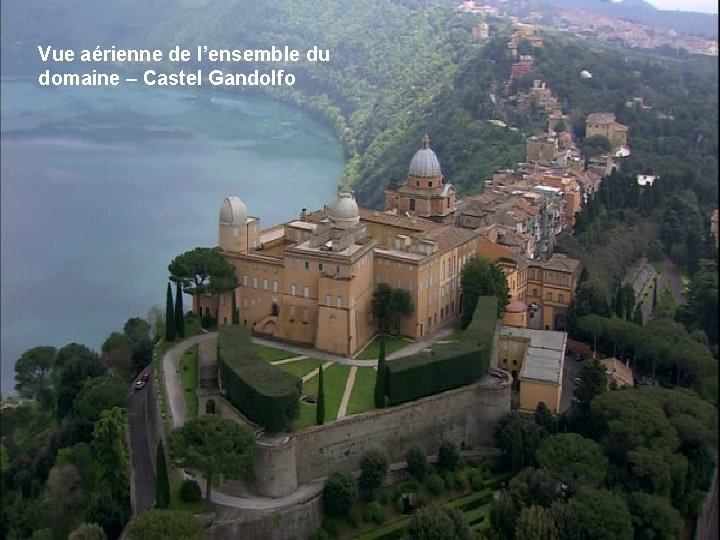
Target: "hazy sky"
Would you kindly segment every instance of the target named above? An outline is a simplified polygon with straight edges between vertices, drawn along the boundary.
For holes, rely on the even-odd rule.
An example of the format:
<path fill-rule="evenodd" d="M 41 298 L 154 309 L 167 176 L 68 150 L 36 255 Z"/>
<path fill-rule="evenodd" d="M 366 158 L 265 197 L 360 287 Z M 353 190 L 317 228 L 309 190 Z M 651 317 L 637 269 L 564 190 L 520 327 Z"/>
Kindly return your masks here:
<path fill-rule="evenodd" d="M 692 11 L 712 13 L 718 13 L 718 0 L 646 0 L 651 4 L 660 9 L 669 10 L 675 10 L 680 9 L 684 11 Z"/>

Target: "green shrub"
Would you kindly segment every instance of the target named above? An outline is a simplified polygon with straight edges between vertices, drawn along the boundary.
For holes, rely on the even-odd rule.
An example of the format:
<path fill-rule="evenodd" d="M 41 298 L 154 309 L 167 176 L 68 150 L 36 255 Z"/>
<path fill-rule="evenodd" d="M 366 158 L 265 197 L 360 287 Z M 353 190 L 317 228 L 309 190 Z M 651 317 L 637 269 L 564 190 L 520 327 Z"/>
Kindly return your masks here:
<path fill-rule="evenodd" d="M 337 538 L 339 531 L 339 524 L 337 520 L 330 518 L 326 518 L 323 522 L 322 527 L 328 534 L 332 538 Z"/>
<path fill-rule="evenodd" d="M 290 429 L 293 420 L 299 416 L 302 379 L 277 369 L 261 359 L 253 348 L 249 332 L 242 327 L 227 325 L 220 328 L 218 334 L 218 354 L 219 370 L 223 388 L 227 393 L 228 400 L 248 418 L 264 427 L 269 431 L 281 431 Z"/>
<path fill-rule="evenodd" d="M 329 540 L 330 537 L 328 533 L 325 529 L 321 528 L 316 531 L 310 535 L 309 540 Z"/>
<path fill-rule="evenodd" d="M 390 500 L 390 496 L 389 498 L 387 491 L 382 491 L 379 496 L 379 500 L 382 505 L 387 505 Z"/>
<path fill-rule="evenodd" d="M 454 474 L 454 479 L 455 489 L 462 491 L 466 490 L 468 486 L 468 482 L 466 474 L 464 471 L 456 471 Z"/>
<path fill-rule="evenodd" d="M 425 452 L 418 446 L 409 448 L 405 455 L 406 459 L 408 473 L 421 482 L 425 480 L 427 473 L 427 457 Z"/>
<path fill-rule="evenodd" d="M 333 472 L 328 478 L 323 489 L 323 501 L 325 513 L 330 516 L 342 516 L 348 513 L 357 496 L 357 488 L 355 480 L 351 474 L 344 472 Z"/>
<path fill-rule="evenodd" d="M 445 344 L 442 348 L 429 352 L 423 352 L 394 360 L 387 365 L 387 376 L 386 385 L 389 404 L 394 405 L 445 391 L 475 382 L 487 372 L 494 344 L 494 337 L 497 320 L 497 297 L 479 297 L 473 320 L 464 333 L 460 342 Z"/>
<path fill-rule="evenodd" d="M 439 447 L 437 465 L 441 470 L 454 471 L 460 467 L 461 463 L 461 455 L 456 445 L 448 441 L 444 441 Z"/>
<path fill-rule="evenodd" d="M 377 524 L 381 524 L 385 521 L 386 513 L 384 508 L 377 502 L 374 501 L 367 504 L 363 510 L 363 514 L 362 515 L 363 521 L 368 523 L 372 522 Z"/>
<path fill-rule="evenodd" d="M 446 490 L 451 490 L 455 489 L 455 477 L 453 471 L 443 470 L 440 473 L 443 479 L 445 486 Z"/>
<path fill-rule="evenodd" d="M 445 489 L 445 483 L 442 477 L 438 473 L 434 473 L 430 475 L 429 474 L 426 484 L 428 491 L 434 495 L 439 495 L 443 493 Z"/>
<path fill-rule="evenodd" d="M 483 488 L 484 478 L 482 473 L 479 469 L 471 468 L 468 472 L 468 477 L 470 486 L 473 491 L 479 491 Z"/>
<path fill-rule="evenodd" d="M 198 502 L 201 498 L 201 490 L 196 480 L 187 479 L 182 482 L 180 493 L 180 499 L 185 502 L 191 503 Z"/>
<path fill-rule="evenodd" d="M 388 471 L 389 465 L 387 457 L 381 452 L 377 450 L 371 450 L 366 453 L 361 463 L 361 473 L 358 482 L 358 487 L 366 500 L 371 500 L 376 489 L 382 486 Z"/>
<path fill-rule="evenodd" d="M 400 489 L 402 493 L 413 492 L 417 492 L 419 487 L 418 481 L 414 479 L 409 479 L 401 484 Z"/>
<path fill-rule="evenodd" d="M 359 526 L 361 519 L 360 510 L 356 507 L 352 507 L 348 513 L 347 512 L 346 520 L 348 524 L 355 527 Z"/>
<path fill-rule="evenodd" d="M 423 496 L 419 496 L 416 501 L 417 508 L 424 508 L 428 506 L 428 502 L 427 498 Z"/>

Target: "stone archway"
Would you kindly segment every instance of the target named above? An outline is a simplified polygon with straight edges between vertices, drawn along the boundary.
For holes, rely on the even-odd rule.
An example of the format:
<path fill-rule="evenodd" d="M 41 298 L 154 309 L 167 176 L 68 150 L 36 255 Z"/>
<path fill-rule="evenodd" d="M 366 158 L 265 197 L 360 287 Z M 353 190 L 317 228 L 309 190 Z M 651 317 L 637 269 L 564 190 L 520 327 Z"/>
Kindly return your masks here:
<path fill-rule="evenodd" d="M 216 403 L 214 399 L 209 399 L 206 403 L 205 409 L 205 413 L 208 414 L 216 414 Z"/>

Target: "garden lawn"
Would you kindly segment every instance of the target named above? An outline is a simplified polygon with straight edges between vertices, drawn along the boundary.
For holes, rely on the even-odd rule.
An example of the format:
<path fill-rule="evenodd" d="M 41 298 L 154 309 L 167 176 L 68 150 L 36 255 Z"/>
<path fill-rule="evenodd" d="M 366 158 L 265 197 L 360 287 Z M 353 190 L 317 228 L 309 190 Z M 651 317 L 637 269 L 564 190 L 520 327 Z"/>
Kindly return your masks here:
<path fill-rule="evenodd" d="M 357 369 L 355 380 L 347 410 L 348 415 L 358 414 L 375 409 L 374 400 L 374 390 L 377 372 L 375 369 L 368 367 L 361 367 Z"/>
<path fill-rule="evenodd" d="M 170 497 L 169 510 L 181 510 L 190 512 L 194 514 L 205 514 L 215 511 L 215 506 L 211 503 L 203 499 L 193 503 L 184 502 L 180 497 L 180 493 L 182 484 L 182 479 L 178 469 L 175 473 L 171 475 L 170 484 Z M 200 486 L 202 492 L 204 492 L 205 486 Z"/>
<path fill-rule="evenodd" d="M 380 352 L 380 336 L 378 335 L 373 340 L 360 354 L 355 357 L 358 359 L 378 359 Z M 385 348 L 386 356 L 410 344 L 411 341 L 393 336 L 385 335 Z"/>
<path fill-rule="evenodd" d="M 263 361 L 270 362 L 291 358 L 298 355 L 295 353 L 285 350 L 261 345 L 253 344 L 253 349 Z"/>
<path fill-rule="evenodd" d="M 315 358 L 307 358 L 302 360 L 274 366 L 276 368 L 301 378 L 325 363 L 323 361 Z"/>
<path fill-rule="evenodd" d="M 179 369 L 180 379 L 184 392 L 185 401 L 188 417 L 192 418 L 197 415 L 198 405 L 197 395 L 198 377 L 198 345 L 194 345 L 184 352 L 179 361 Z"/>
<path fill-rule="evenodd" d="M 325 418 L 325 422 L 330 422 L 336 419 L 339 407 L 345 387 L 349 370 L 349 366 L 338 364 L 334 364 L 324 370 L 325 409 L 326 413 Z M 316 425 L 316 408 L 315 404 L 309 404 L 301 402 L 300 413 L 300 417 L 294 422 L 293 427 L 296 430 Z M 312 396 L 317 397 L 318 385 L 318 377 L 316 376 L 303 383 L 302 396 Z"/>

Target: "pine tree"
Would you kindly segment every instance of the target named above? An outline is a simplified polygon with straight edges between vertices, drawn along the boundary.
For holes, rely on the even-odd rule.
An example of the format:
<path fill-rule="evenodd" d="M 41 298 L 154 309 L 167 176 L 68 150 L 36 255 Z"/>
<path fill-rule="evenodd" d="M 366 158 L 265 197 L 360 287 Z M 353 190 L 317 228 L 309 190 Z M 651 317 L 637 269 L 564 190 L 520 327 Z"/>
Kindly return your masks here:
<path fill-rule="evenodd" d="M 183 295 L 181 283 L 177 281 L 176 286 L 175 316 L 175 327 L 177 335 L 181 338 L 185 337 L 185 325 L 183 309 Z"/>
<path fill-rule="evenodd" d="M 641 303 L 637 303 L 633 315 L 633 322 L 639 326 L 643 326 L 644 323 L 642 310 L 641 305 Z"/>
<path fill-rule="evenodd" d="M 231 293 L 232 320 L 232 325 L 239 325 L 239 311 L 237 307 L 236 292 L 233 290 Z"/>
<path fill-rule="evenodd" d="M 386 370 L 385 345 L 385 337 L 384 335 L 380 337 L 380 351 L 379 355 L 374 393 L 374 403 L 376 408 L 383 408 L 385 405 L 386 383 Z"/>
<path fill-rule="evenodd" d="M 157 445 L 156 460 L 156 507 L 160 509 L 166 509 L 169 507 L 170 497 L 170 489 L 165 454 L 162 442 L 161 440 Z"/>
<path fill-rule="evenodd" d="M 318 392 L 316 406 L 316 425 L 322 425 L 325 420 L 325 399 L 323 377 L 323 368 L 324 367 L 320 366 L 318 376 L 319 377 L 318 384 Z"/>
<path fill-rule="evenodd" d="M 167 296 L 165 318 L 165 341 L 174 341 L 176 333 L 175 330 L 175 321 L 173 304 L 172 291 L 170 283 L 168 283 L 167 288 Z"/>

